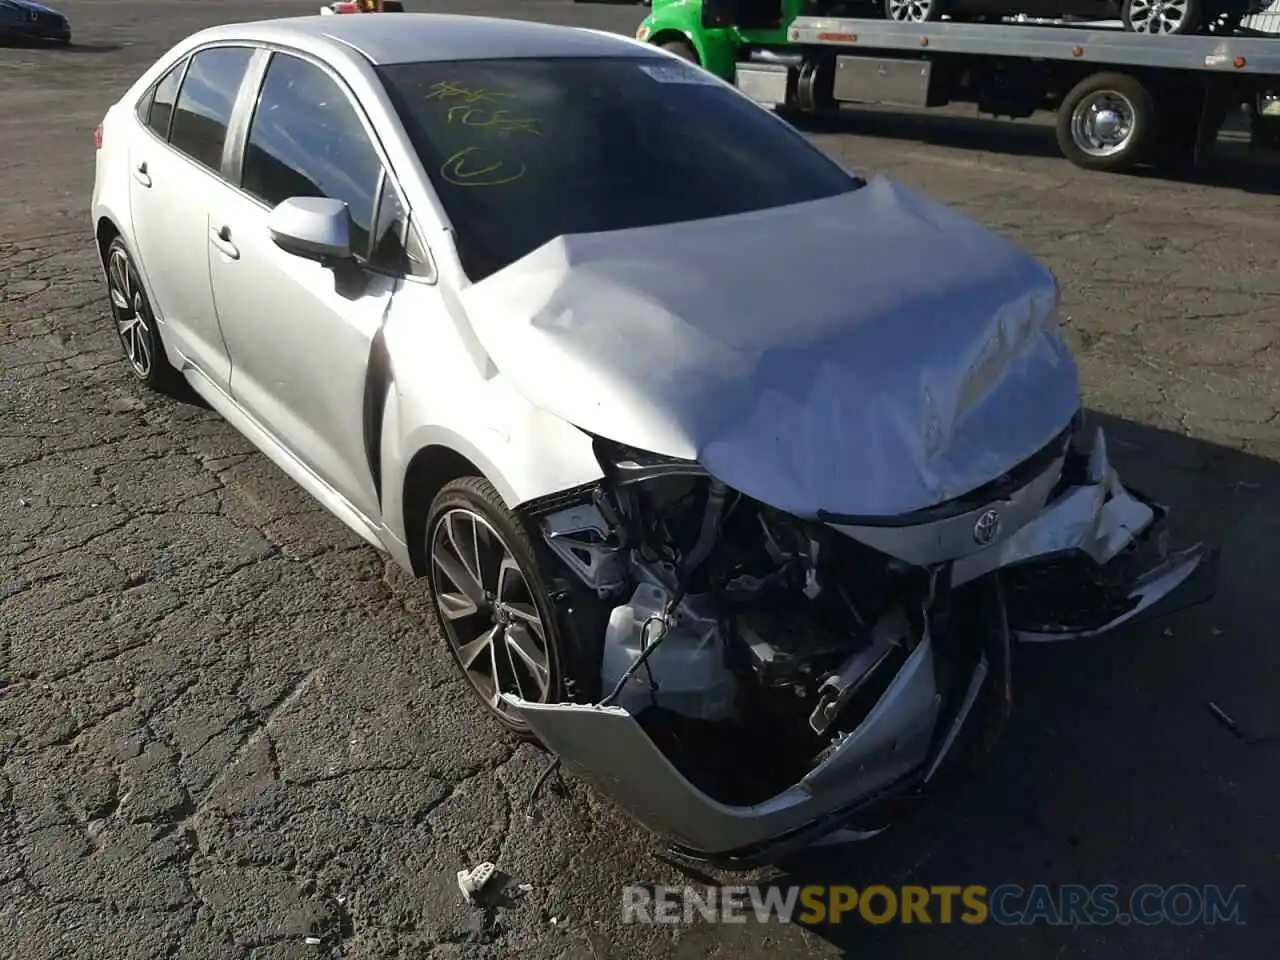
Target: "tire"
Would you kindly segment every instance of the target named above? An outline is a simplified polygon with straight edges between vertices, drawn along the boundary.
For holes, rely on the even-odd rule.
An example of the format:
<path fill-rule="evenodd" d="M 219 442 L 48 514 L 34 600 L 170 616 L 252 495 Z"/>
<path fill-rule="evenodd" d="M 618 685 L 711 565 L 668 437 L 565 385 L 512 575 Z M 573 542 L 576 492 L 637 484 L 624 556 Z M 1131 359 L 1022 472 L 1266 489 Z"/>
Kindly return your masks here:
<path fill-rule="evenodd" d="M 104 259 L 110 309 L 120 343 L 130 370 L 137 379 L 152 389 L 171 396 L 184 396 L 185 382 L 177 370 L 170 364 L 161 339 L 156 319 L 130 253 L 122 238 L 118 236 L 109 243 Z"/>
<path fill-rule="evenodd" d="M 434 496 L 423 535 L 430 603 L 455 664 L 489 714 L 512 733 L 531 738 L 529 726 L 494 701 L 493 673 L 501 674 L 497 687 L 536 702 L 563 702 L 569 678 L 564 667 L 574 659 L 562 641 L 559 623 L 544 579 L 541 552 L 523 525 L 511 514 L 494 488 L 483 478 L 471 476 L 449 482 Z M 499 600 L 502 606 L 482 600 L 479 605 L 466 600 L 459 581 L 467 571 L 474 574 L 477 566 L 485 596 Z M 461 557 L 457 542 L 471 554 L 465 559 L 466 572 L 455 567 Z M 474 649 L 480 652 L 476 659 L 465 661 Z"/>
<path fill-rule="evenodd" d="M 676 55 L 693 64 L 700 65 L 700 61 L 696 51 L 688 41 L 681 39 L 676 40 L 668 40 L 657 44 L 658 47 Z"/>
<path fill-rule="evenodd" d="M 883 0 L 882 11 L 884 18 L 890 20 L 909 23 L 936 22 L 944 13 L 944 0 Z"/>
<path fill-rule="evenodd" d="M 1146 159 L 1157 137 L 1157 116 L 1154 98 L 1144 85 L 1131 76 L 1114 73 L 1098 73 L 1087 77 L 1076 85 L 1064 99 L 1058 112 L 1056 131 L 1058 145 L 1066 158 L 1083 169 L 1111 172 L 1126 170 Z M 1098 117 L 1103 112 L 1109 113 L 1110 117 Z"/>
<path fill-rule="evenodd" d="M 1201 28 L 1203 20 L 1203 0 L 1160 0 L 1159 4 L 1148 0 L 1123 0 L 1121 16 L 1125 31 L 1158 35 L 1193 35 Z M 1170 14 L 1178 14 L 1175 20 Z"/>

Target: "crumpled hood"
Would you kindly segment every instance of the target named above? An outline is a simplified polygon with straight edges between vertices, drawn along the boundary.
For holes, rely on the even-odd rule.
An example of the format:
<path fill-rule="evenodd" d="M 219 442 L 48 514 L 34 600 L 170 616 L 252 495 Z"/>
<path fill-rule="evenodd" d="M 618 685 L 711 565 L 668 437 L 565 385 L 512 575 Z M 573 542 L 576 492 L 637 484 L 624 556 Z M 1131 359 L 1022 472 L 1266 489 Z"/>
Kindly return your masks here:
<path fill-rule="evenodd" d="M 497 367 L 531 402 L 589 432 L 654 453 L 699 461 L 727 485 L 795 515 L 893 516 L 936 505 L 988 483 L 1040 449 L 1065 427 L 1078 407 L 1078 372 L 1057 326 L 1057 286 L 1050 271 L 1006 241 L 951 209 L 883 177 L 835 198 L 737 216 L 609 233 L 562 236 L 460 294 L 475 332 Z"/>

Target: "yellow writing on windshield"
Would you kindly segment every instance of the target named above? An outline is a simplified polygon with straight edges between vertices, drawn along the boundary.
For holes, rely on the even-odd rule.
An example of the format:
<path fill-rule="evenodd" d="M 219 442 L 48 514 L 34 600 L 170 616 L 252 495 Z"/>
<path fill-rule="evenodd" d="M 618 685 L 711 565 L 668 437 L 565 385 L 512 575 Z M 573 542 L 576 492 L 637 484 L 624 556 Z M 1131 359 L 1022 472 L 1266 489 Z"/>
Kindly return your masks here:
<path fill-rule="evenodd" d="M 496 186 L 514 182 L 525 175 L 527 169 L 523 163 L 508 165 L 505 160 L 486 158 L 483 148 L 472 146 L 458 151 L 448 158 L 440 167 L 440 175 L 447 183 L 462 187 L 477 187 Z"/>
<path fill-rule="evenodd" d="M 519 131 L 541 136 L 541 131 L 537 129 L 538 120 L 534 118 L 523 118 L 510 116 L 510 111 L 504 109 L 492 110 L 474 107 L 469 104 L 458 104 L 449 108 L 447 115 L 449 122 L 459 121 L 462 125 L 494 129 L 495 132 L 511 133 Z"/>
<path fill-rule="evenodd" d="M 541 138 L 540 119 L 522 115 L 517 105 L 515 110 L 504 108 L 497 103 L 502 100 L 519 102 L 519 95 L 442 80 L 429 88 L 426 99 L 445 102 L 445 122 L 460 127 L 476 128 L 476 139 L 482 139 L 487 145 L 472 144 L 456 151 L 440 166 L 440 176 L 446 183 L 461 187 L 497 186 L 514 182 L 526 175 L 527 167 L 521 158 L 509 156 L 510 148 L 503 149 L 503 144 L 509 144 L 511 134 L 530 134 Z M 488 135 L 482 138 L 478 135 L 482 130 Z"/>
<path fill-rule="evenodd" d="M 471 88 L 452 82 L 442 81 L 432 85 L 425 99 L 454 100 L 460 100 L 467 104 L 489 102 L 502 98 L 512 98 L 511 94 L 490 91 L 483 88 Z"/>

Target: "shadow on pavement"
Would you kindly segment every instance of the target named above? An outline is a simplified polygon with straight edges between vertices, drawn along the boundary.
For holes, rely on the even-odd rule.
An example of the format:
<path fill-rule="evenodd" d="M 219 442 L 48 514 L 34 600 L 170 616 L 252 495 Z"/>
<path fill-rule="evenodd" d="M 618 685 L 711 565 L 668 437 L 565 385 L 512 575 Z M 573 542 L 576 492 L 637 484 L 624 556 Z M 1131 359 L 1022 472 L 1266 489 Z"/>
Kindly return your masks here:
<path fill-rule="evenodd" d="M 788 865 L 776 883 L 866 886 L 949 885 L 1116 884 L 1123 893 L 1145 884 L 1248 887 L 1244 926 L 1003 926 L 957 922 L 962 910 L 958 897 L 952 923 L 944 925 L 935 899 L 929 924 L 867 923 L 854 908 L 838 925 L 815 926 L 813 933 L 846 956 L 922 960 L 1050 954 L 1092 960 L 1140 957 L 1268 957 L 1280 915 L 1274 895 L 1280 835 L 1274 800 L 1280 793 L 1280 743 L 1250 745 L 1232 735 L 1205 707 L 1213 699 L 1255 734 L 1280 734 L 1280 659 L 1272 626 L 1280 620 L 1280 543 L 1280 463 L 1095 413 L 1092 421 L 1106 429 L 1111 454 L 1126 482 L 1172 507 L 1176 540 L 1220 539 L 1224 549 L 1222 586 L 1215 600 L 1191 611 L 1104 639 L 1015 650 L 1013 716 L 1003 737 L 971 777 L 930 801 L 911 819 L 865 843 L 814 849 Z"/>
<path fill-rule="evenodd" d="M 82 55 L 112 53 L 124 49 L 124 45 L 117 43 L 78 43 L 73 41 L 71 45 L 61 49 L 64 53 Z"/>
<path fill-rule="evenodd" d="M 818 116 L 788 116 L 788 120 L 807 133 L 852 134 L 1012 156 L 1054 158 L 1067 165 L 1057 145 L 1053 128 L 1041 124 L 938 113 L 893 113 L 870 109 L 847 109 L 837 114 Z M 1127 174 L 1110 175 L 1227 187 L 1235 190 L 1265 195 L 1280 195 L 1280 151 L 1253 148 L 1238 138 L 1245 136 L 1234 132 L 1221 135 L 1210 168 L 1194 175 L 1145 165 Z"/>
<path fill-rule="evenodd" d="M 112 43 L 63 43 L 30 39 L 8 38 L 0 40 L 0 49 L 45 50 L 59 54 L 99 54 L 116 52 L 125 48 L 122 44 Z"/>

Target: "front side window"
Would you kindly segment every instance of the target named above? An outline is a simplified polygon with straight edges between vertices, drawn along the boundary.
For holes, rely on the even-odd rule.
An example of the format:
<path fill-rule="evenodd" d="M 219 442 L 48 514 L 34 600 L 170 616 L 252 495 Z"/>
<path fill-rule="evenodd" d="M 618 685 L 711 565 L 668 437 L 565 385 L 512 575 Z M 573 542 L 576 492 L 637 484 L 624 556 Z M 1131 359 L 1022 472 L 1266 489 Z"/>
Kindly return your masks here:
<path fill-rule="evenodd" d="M 408 273 L 409 265 L 405 245 L 406 233 L 408 226 L 407 215 L 398 193 L 388 178 L 384 185 L 375 220 L 370 245 L 369 261 L 372 266 L 394 273 Z"/>
<path fill-rule="evenodd" d="M 451 221 L 466 273 L 477 281 L 560 235 L 617 230 L 736 214 L 819 199 L 856 189 L 860 183 L 795 131 L 698 68 L 663 58 L 579 58 L 436 62 L 380 67 L 382 81 Z"/>
<path fill-rule="evenodd" d="M 196 53 L 182 83 L 171 125 L 169 140 L 172 145 L 211 170 L 220 171 L 223 148 L 235 100 L 253 53 L 252 49 L 244 47 L 215 47 Z"/>
<path fill-rule="evenodd" d="M 353 106 L 338 84 L 323 69 L 296 57 L 276 53 L 268 66 L 256 113 L 251 124 L 242 175 L 242 189 L 272 207 L 291 197 L 324 197 L 345 201 L 351 214 L 351 249 L 364 257 L 367 253 L 373 227 L 374 201 L 383 166 Z"/>

